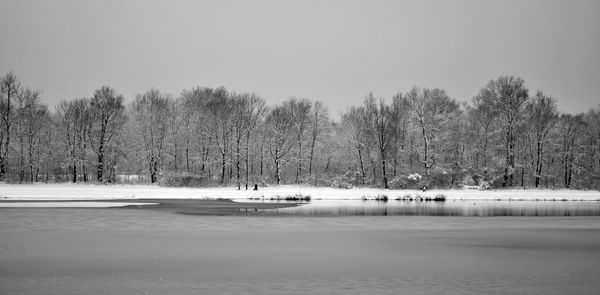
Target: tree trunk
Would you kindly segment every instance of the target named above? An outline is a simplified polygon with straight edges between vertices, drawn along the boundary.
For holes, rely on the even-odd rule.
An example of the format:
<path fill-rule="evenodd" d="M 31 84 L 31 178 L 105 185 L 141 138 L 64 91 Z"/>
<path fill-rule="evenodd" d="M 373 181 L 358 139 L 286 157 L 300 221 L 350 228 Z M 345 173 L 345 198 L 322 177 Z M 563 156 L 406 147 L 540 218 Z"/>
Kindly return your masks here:
<path fill-rule="evenodd" d="M 223 183 L 225 182 L 226 168 L 226 150 L 224 149 L 222 153 L 222 167 L 221 179 L 221 183 Z"/>
<path fill-rule="evenodd" d="M 311 143 L 311 146 L 309 158 L 309 178 L 312 174 L 312 166 L 314 154 L 314 150 L 315 146 L 316 138 L 313 137 L 313 139 Z"/>
<path fill-rule="evenodd" d="M 486 138 L 484 140 L 483 152 L 483 156 L 484 168 L 486 168 L 488 164 L 487 161 L 488 156 L 487 155 L 488 146 L 489 142 L 487 136 L 487 128 L 486 131 Z"/>
<path fill-rule="evenodd" d="M 275 172 L 276 180 L 276 184 L 279 185 L 280 183 L 280 175 L 279 158 L 278 149 L 276 149 L 275 152 L 275 164 L 276 174 Z"/>
<path fill-rule="evenodd" d="M 508 140 L 509 134 L 509 133 L 507 130 L 505 145 L 506 154 L 505 157 L 505 165 L 503 181 L 503 187 L 506 187 L 508 184 L 508 175 L 510 163 L 509 138 Z"/>
<path fill-rule="evenodd" d="M 19 144 L 20 148 L 19 153 L 19 167 L 20 165 L 19 172 L 19 177 L 21 184 L 25 179 L 25 164 L 24 145 L 24 138 L 22 130 L 21 131 L 19 137 Z M 21 121 L 20 125 L 23 125 Z M 22 126 L 21 127 L 18 129 L 22 129 Z"/>
<path fill-rule="evenodd" d="M 540 176 L 542 172 L 542 168 L 543 162 L 542 163 L 543 157 L 543 145 L 539 140 L 538 142 L 537 149 L 537 153 L 535 177 L 535 185 L 536 189 L 539 185 L 540 181 Z"/>
<path fill-rule="evenodd" d="M 87 183 L 88 181 L 88 174 L 87 167 L 85 163 L 82 163 L 83 180 L 83 181 Z"/>
<path fill-rule="evenodd" d="M 384 188 L 387 189 L 389 188 L 388 183 L 386 172 L 386 168 L 385 161 L 386 163 L 385 156 L 385 151 L 383 150 L 381 150 L 381 158 L 382 172 Z"/>
<path fill-rule="evenodd" d="M 72 182 L 75 183 L 76 183 L 77 179 L 77 166 L 75 160 L 72 165 Z"/>
<path fill-rule="evenodd" d="M 361 170 L 361 182 L 364 186 L 365 182 L 366 174 L 363 161 L 362 159 L 362 155 L 360 146 L 356 149 L 358 149 L 358 153 L 360 166 Z"/>
<path fill-rule="evenodd" d="M 236 153 L 237 151 L 236 160 L 236 168 L 237 184 L 238 190 L 241 190 L 240 171 L 240 146 L 241 136 L 242 135 L 238 134 L 236 145 Z"/>
<path fill-rule="evenodd" d="M 264 167 L 263 163 L 264 161 L 263 148 L 263 143 L 261 143 L 260 150 L 260 176 L 262 180 L 263 174 L 263 165 Z"/>
<path fill-rule="evenodd" d="M 423 121 L 421 118 L 422 134 L 424 142 L 424 158 L 423 162 L 425 170 L 425 175 L 428 176 L 429 176 L 429 167 L 430 169 L 433 165 L 433 163 L 430 165 L 428 165 L 429 156 L 428 155 L 428 151 L 429 145 L 428 138 L 426 133 L 425 124 Z"/>
<path fill-rule="evenodd" d="M 178 171 L 178 155 L 177 150 L 178 152 L 178 147 L 175 139 L 175 142 L 173 146 L 174 162 L 174 172 L 177 173 Z"/>
<path fill-rule="evenodd" d="M 0 180 L 4 180 L 5 178 L 6 173 L 5 162 L 5 157 L 1 156 L 3 157 L 0 157 Z"/>
<path fill-rule="evenodd" d="M 186 156 L 186 172 L 189 173 L 190 171 L 189 153 L 189 138 L 188 141 L 186 143 L 186 148 L 185 152 Z"/>
<path fill-rule="evenodd" d="M 248 190 L 249 180 L 249 147 L 250 131 L 247 131 L 246 142 L 246 153 L 245 166 L 246 170 L 245 185 L 245 190 Z"/>
<path fill-rule="evenodd" d="M 202 149 L 201 166 L 201 174 L 203 174 L 205 170 L 206 166 L 205 164 L 208 158 L 208 148 L 203 147 Z"/>
<path fill-rule="evenodd" d="M 33 182 L 34 180 L 34 172 L 33 165 L 34 167 L 33 150 L 33 140 L 32 136 L 29 136 L 28 141 L 28 157 L 29 163 L 28 167 L 29 169 L 28 181 Z"/>
<path fill-rule="evenodd" d="M 102 182 L 103 182 L 104 162 L 105 155 L 104 154 L 104 145 L 106 129 L 106 125 L 104 121 L 104 117 L 102 119 L 99 142 L 98 155 L 97 177 L 97 181 Z"/>
<path fill-rule="evenodd" d="M 300 176 L 302 172 L 301 173 L 302 165 L 302 141 L 300 137 L 297 139 L 299 140 L 297 164 L 296 174 L 295 183 L 298 184 L 299 182 Z"/>
<path fill-rule="evenodd" d="M 157 161 L 153 155 L 150 160 L 150 173 L 151 183 L 155 183 L 157 180 L 157 173 L 158 165 Z"/>
<path fill-rule="evenodd" d="M 512 124 L 512 120 L 508 128 L 507 153 L 507 165 L 509 169 L 504 170 L 508 173 L 507 178 L 508 182 L 508 186 L 512 187 L 513 186 L 513 182 L 515 166 L 514 144 L 514 134 Z"/>
<path fill-rule="evenodd" d="M 521 170 L 521 187 L 525 188 L 523 187 L 525 186 L 524 184 L 524 167 L 522 167 Z"/>

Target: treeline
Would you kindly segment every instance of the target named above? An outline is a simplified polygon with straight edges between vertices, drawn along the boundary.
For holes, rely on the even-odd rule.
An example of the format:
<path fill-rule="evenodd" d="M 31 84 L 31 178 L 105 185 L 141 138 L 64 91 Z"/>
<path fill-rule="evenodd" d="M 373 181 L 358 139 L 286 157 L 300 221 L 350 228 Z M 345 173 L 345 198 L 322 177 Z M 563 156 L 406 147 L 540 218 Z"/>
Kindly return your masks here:
<path fill-rule="evenodd" d="M 236 185 L 240 189 L 259 184 L 302 183 L 333 187 L 378 186 L 387 188 L 458 187 L 464 186 L 503 187 L 527 187 L 600 189 L 600 107 L 578 115 L 562 114 L 557 110 L 556 99 L 539 91 L 531 95 L 521 78 L 503 76 L 491 81 L 480 90 L 470 103 L 460 103 L 447 95 L 444 90 L 415 87 L 404 93 L 398 93 L 389 101 L 368 94 L 362 105 L 350 107 L 342 114 L 339 122 L 332 120 L 322 102 L 291 98 L 280 104 L 269 106 L 255 93 L 235 93 L 223 88 L 192 88 L 175 96 L 152 89 L 138 95 L 129 103 L 115 90 L 107 86 L 100 87 L 88 97 L 63 100 L 53 110 L 40 101 L 41 92 L 25 86 L 10 72 L 1 78 L 0 120 L 0 182 L 93 182 L 102 183 L 149 182 L 172 186 Z"/>

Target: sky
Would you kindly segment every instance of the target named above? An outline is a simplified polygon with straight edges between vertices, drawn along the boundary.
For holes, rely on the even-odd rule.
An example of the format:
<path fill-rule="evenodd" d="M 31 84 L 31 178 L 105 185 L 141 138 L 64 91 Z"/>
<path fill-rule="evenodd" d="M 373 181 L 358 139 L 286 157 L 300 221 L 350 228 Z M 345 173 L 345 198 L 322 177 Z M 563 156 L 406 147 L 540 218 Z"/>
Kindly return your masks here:
<path fill-rule="evenodd" d="M 567 113 L 579 113 L 600 105 L 600 1 L 511 0 L 395 1 L 376 0 L 304 1 L 221 0 L 211 1 L 131 1 L 0 0 L 0 76 L 12 70 L 26 86 L 42 90 L 42 101 L 52 106 L 62 100 L 90 96 L 103 85 L 110 85 L 129 100 L 153 87 L 177 97 L 184 88 L 224 86 L 234 92 L 256 92 L 272 105 L 291 97 L 319 100 L 325 103 L 334 117 L 349 106 L 361 104 L 368 93 L 389 99 L 398 92 L 407 92 L 414 86 L 445 89 L 450 96 L 460 101 L 470 101 L 487 82 L 502 75 L 513 75 L 523 78 L 532 96 L 538 89 L 557 98 L 559 109 Z"/>

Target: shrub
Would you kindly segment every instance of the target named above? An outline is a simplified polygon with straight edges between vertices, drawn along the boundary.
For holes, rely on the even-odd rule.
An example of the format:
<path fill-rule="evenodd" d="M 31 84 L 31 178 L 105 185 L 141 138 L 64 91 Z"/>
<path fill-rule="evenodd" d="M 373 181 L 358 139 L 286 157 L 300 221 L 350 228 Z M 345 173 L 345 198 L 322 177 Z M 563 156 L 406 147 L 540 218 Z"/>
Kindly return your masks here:
<path fill-rule="evenodd" d="M 409 176 L 402 175 L 394 177 L 389 183 L 390 188 L 395 189 L 421 189 L 425 186 L 428 187 L 428 180 L 417 173 L 412 174 L 407 175 Z"/>
<path fill-rule="evenodd" d="M 206 177 L 199 175 L 195 175 L 187 173 L 166 173 L 161 176 L 158 182 L 160 186 L 171 187 L 198 187 L 213 186 L 218 185 L 218 183 Z"/>
<path fill-rule="evenodd" d="M 444 168 L 437 167 L 433 169 L 432 170 L 430 174 L 430 184 L 427 188 L 438 187 L 444 187 L 442 188 L 450 187 L 452 184 L 452 174 L 447 172 Z"/>
<path fill-rule="evenodd" d="M 491 179 L 492 180 L 488 183 L 490 188 L 499 188 L 503 187 L 504 179 L 503 180 L 504 176 L 502 175 L 498 176 L 497 176 Z"/>
<path fill-rule="evenodd" d="M 312 181 L 313 184 L 319 187 L 324 187 L 341 188 L 348 189 L 361 184 L 360 174 L 356 174 L 355 172 L 350 171 L 340 176 L 322 175 L 315 177 Z"/>

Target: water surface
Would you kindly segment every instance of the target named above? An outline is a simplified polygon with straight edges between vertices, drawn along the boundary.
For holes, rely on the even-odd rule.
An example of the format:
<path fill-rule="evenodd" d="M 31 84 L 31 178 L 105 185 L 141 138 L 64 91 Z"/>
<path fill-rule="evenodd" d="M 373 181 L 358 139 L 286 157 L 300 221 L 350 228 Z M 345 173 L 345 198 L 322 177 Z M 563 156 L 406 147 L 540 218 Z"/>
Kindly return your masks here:
<path fill-rule="evenodd" d="M 414 216 L 381 216 L 278 214 L 274 215 L 222 216 L 184 215 L 166 211 L 130 209 L 86 208 L 4 208 L 0 210 L 0 294 L 61 294 L 406 294 L 598 294 L 600 271 L 600 218 L 596 216 Z M 393 211 L 398 204 L 367 203 L 360 205 L 360 209 L 387 207 Z M 309 206 L 329 208 L 326 203 L 313 202 Z M 433 207 L 454 207 L 447 203 L 426 205 Z"/>
<path fill-rule="evenodd" d="M 600 202 L 592 201 L 495 201 L 491 200 L 475 201 L 452 200 L 443 202 L 423 201 L 401 201 L 391 200 L 386 202 L 370 200 L 318 200 L 305 201 L 301 206 L 271 210 L 267 212 L 275 212 L 283 214 L 302 215 L 349 216 L 357 215 L 370 216 L 600 216 Z"/>

